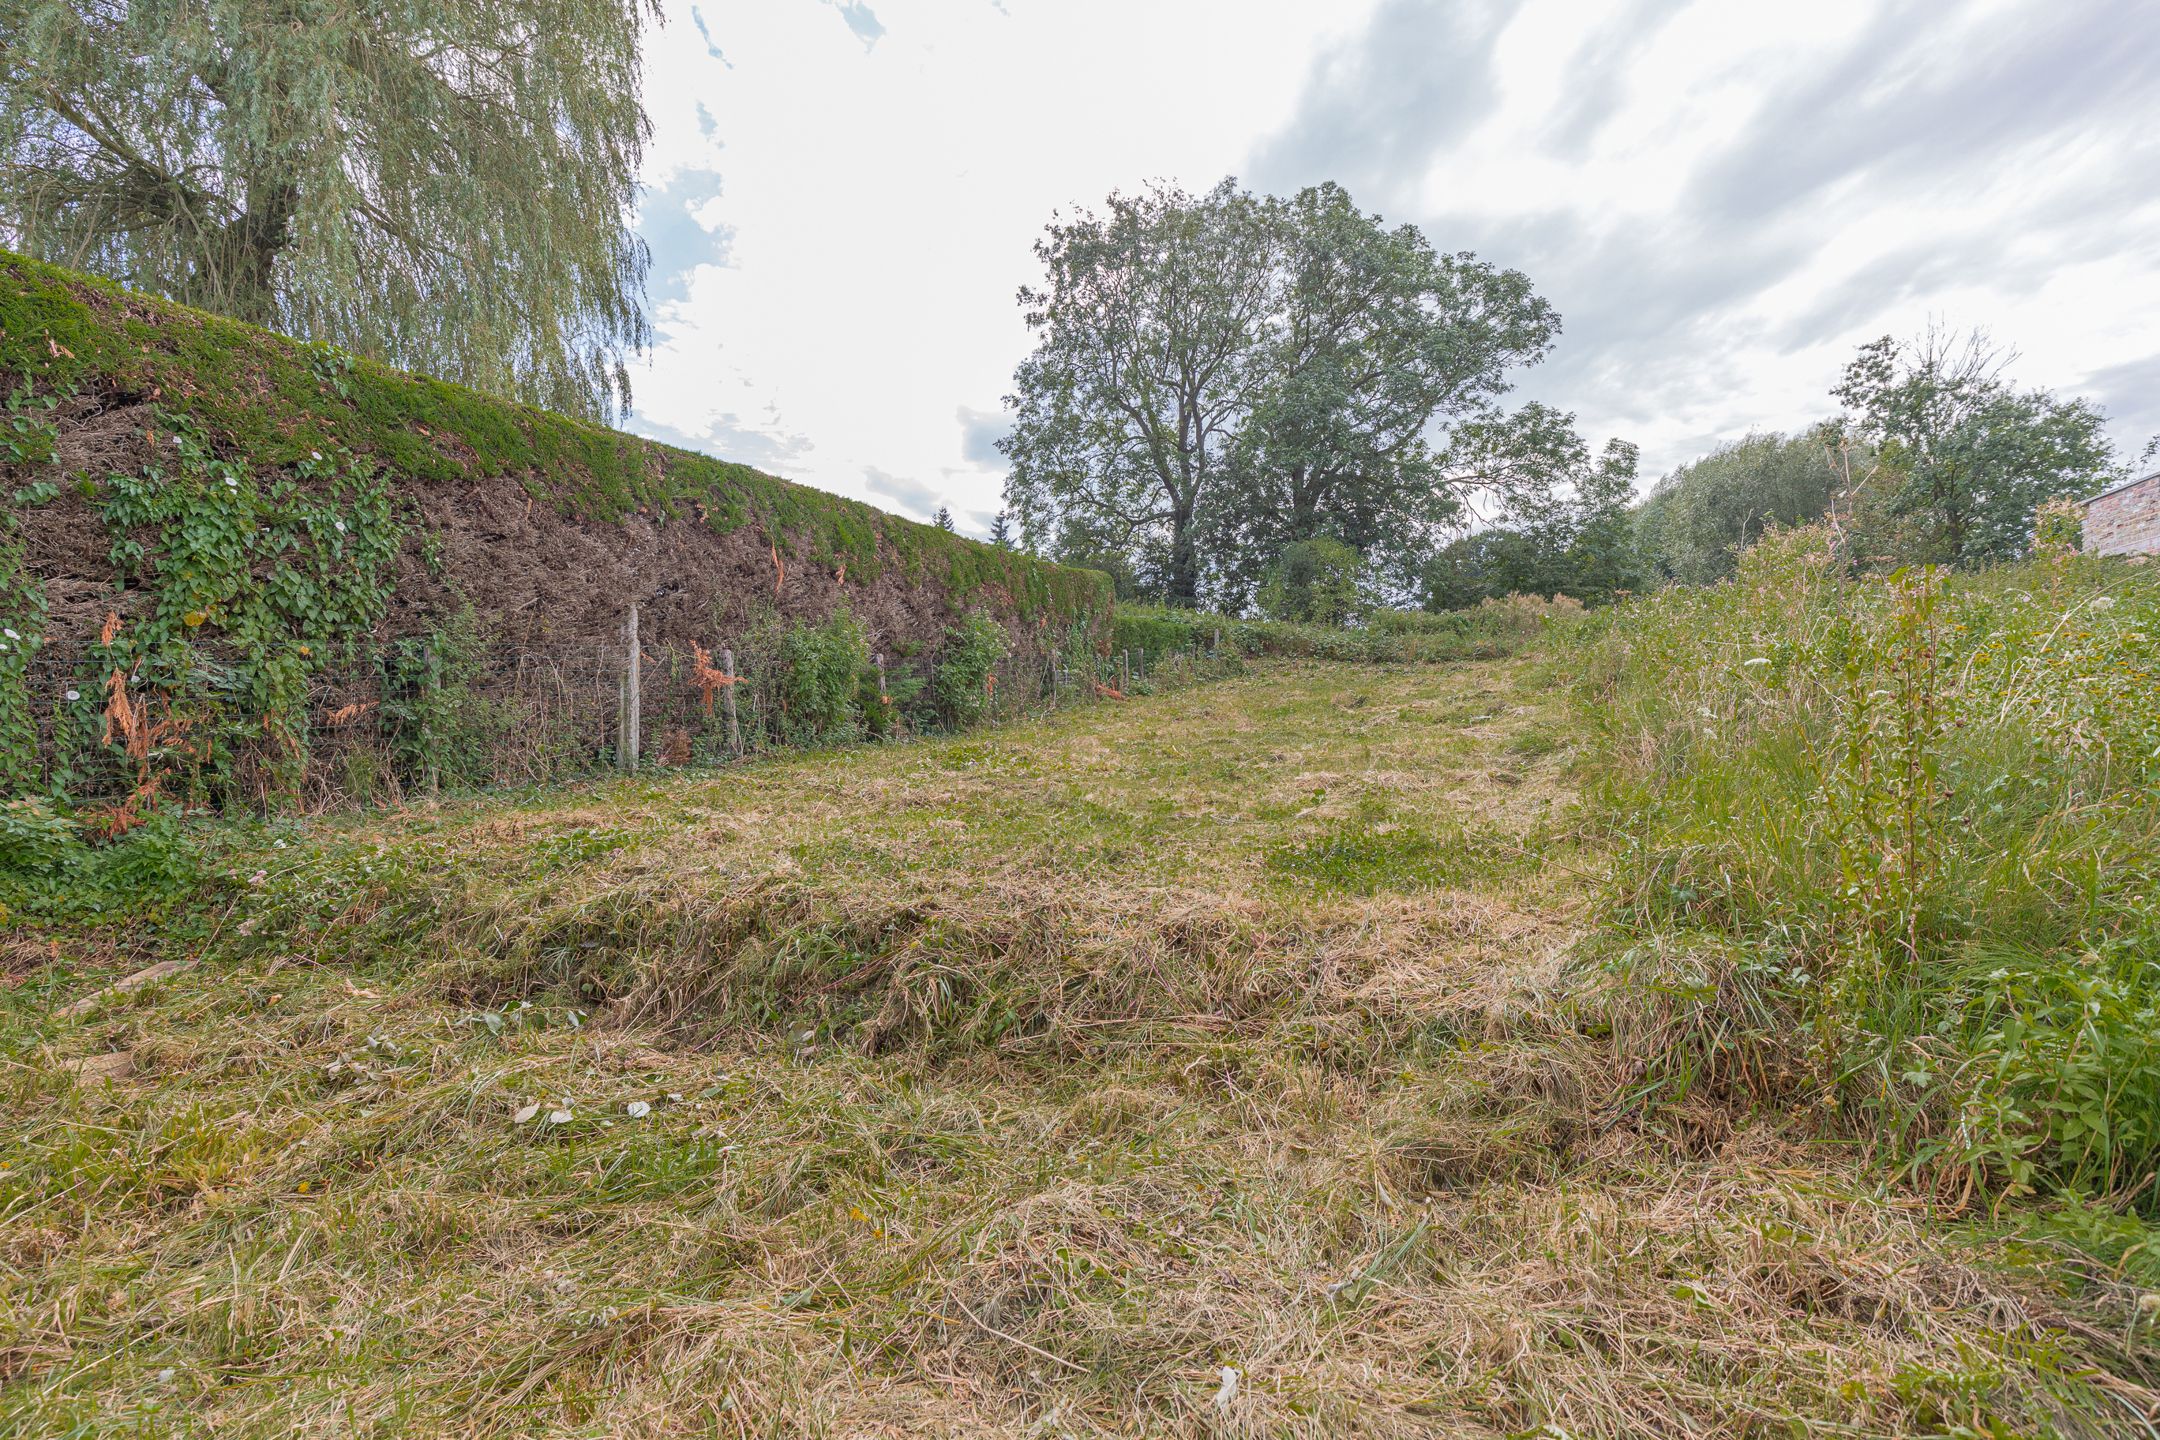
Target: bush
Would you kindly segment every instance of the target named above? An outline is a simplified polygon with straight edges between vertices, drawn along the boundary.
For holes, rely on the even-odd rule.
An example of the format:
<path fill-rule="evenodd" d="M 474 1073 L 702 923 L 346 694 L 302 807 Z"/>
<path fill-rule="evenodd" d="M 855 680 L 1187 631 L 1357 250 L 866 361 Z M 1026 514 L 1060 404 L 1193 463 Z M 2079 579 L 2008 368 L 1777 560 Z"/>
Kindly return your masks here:
<path fill-rule="evenodd" d="M 1262 611 L 1269 619 L 1332 626 L 1347 625 L 1366 609 L 1358 594 L 1364 559 L 1355 548 L 1330 537 L 1320 537 L 1288 544 L 1264 578 L 1257 598 Z"/>
<path fill-rule="evenodd" d="M 1135 651 L 1151 666 L 1166 654 L 1183 650 L 1212 648 L 1214 634 L 1238 623 L 1228 618 L 1206 612 L 1158 606 L 1119 605 L 1113 616 L 1111 643 L 1112 655 Z"/>
<path fill-rule="evenodd" d="M 992 617 L 980 611 L 971 613 L 958 624 L 948 628 L 935 673 L 933 688 L 942 722 L 955 730 L 979 723 L 992 704 L 995 668 L 1010 650 L 1010 639 L 1004 627 Z"/>
<path fill-rule="evenodd" d="M 859 707 L 863 676 L 872 664 L 866 630 L 843 606 L 821 625 L 798 624 L 791 628 L 778 646 L 780 733 L 784 743 L 807 746 L 843 743 L 860 737 L 863 726 Z"/>
<path fill-rule="evenodd" d="M 0 805 L 0 872 L 22 882 L 47 880 L 63 874 L 78 863 L 86 850 L 75 820 L 56 811 L 47 801 L 35 798 L 21 798 Z"/>

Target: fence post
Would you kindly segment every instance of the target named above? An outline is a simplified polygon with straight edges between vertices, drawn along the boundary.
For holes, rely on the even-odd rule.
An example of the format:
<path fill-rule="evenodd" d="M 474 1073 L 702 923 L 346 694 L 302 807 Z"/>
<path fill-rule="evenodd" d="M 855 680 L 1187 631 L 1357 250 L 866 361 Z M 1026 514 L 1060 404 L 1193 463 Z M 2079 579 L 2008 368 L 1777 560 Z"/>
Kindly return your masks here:
<path fill-rule="evenodd" d="M 621 766 L 626 773 L 634 773 L 639 766 L 641 737 L 641 657 L 639 607 L 634 601 L 630 608 L 626 629 L 628 652 L 624 684 L 624 712 L 622 733 L 618 756 Z"/>
<path fill-rule="evenodd" d="M 1131 649 L 1121 650 L 1119 656 L 1119 674 L 1120 680 L 1119 689 L 1121 693 L 1130 695 L 1131 691 Z"/>
<path fill-rule="evenodd" d="M 722 667 L 731 682 L 722 687 L 728 742 L 731 756 L 739 758 L 742 753 L 742 745 L 738 721 L 734 679 L 736 674 L 733 649 L 724 647 L 722 653 Z"/>
<path fill-rule="evenodd" d="M 435 724 L 440 704 L 441 679 L 440 656 L 433 639 L 424 640 L 426 657 L 425 672 L 426 698 L 422 713 L 426 716 L 423 728 L 423 743 L 426 753 L 425 782 L 430 804 L 439 800 L 440 776 L 440 746 Z"/>

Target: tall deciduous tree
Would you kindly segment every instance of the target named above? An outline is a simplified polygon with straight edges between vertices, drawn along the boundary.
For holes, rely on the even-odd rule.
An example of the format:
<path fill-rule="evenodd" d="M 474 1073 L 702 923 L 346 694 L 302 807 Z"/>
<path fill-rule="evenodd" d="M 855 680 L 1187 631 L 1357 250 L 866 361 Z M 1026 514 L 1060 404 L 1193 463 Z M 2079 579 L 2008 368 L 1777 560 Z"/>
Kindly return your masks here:
<path fill-rule="evenodd" d="M 649 128 L 639 100 L 640 34 L 653 0 L 452 0 L 354 5 L 321 0 L 0 0 L 0 232 L 15 247 L 195 304 L 559 410 L 608 417 L 628 397 L 624 359 L 649 342 L 641 306 L 647 253 L 630 228 L 638 165 Z"/>
<path fill-rule="evenodd" d="M 1053 222 L 1035 249 L 1046 270 L 1045 285 L 1019 292 L 1039 345 L 1016 373 L 1016 424 L 999 445 L 1012 462 L 1007 497 L 1031 543 L 1051 542 L 1062 552 L 1109 543 L 1135 556 L 1173 603 L 1195 603 L 1204 569 L 1199 543 L 1204 506 L 1228 472 L 1228 455 L 1262 385 L 1262 342 L 1280 290 L 1267 207 L 1226 180 L 1202 197 L 1164 186 L 1110 198 L 1105 211 Z"/>
<path fill-rule="evenodd" d="M 1508 523 L 1455 540 L 1424 566 L 1421 588 L 1426 609 L 1458 609 L 1511 594 L 1566 595 L 1590 603 L 1602 603 L 1641 585 L 1642 569 L 1631 512 L 1639 455 L 1636 446 L 1614 438 L 1594 461 L 1578 439 L 1563 458 L 1564 489 L 1521 492 Z M 1572 432 L 1572 416 L 1548 414 L 1543 418 Z"/>
<path fill-rule="evenodd" d="M 1938 328 L 1909 344 L 1886 337 L 1863 346 L 1832 394 L 1846 404 L 1848 431 L 1874 448 L 1876 463 L 1856 497 L 1850 536 L 1859 558 L 1974 566 L 2022 554 L 2030 544 L 2033 511 L 2051 496 L 2087 494 L 2117 473 L 2103 415 L 2083 399 L 2062 400 L 2042 390 L 2017 391 L 2002 373 L 2011 357 L 1991 346 L 1983 333 L 1962 336 Z"/>
<path fill-rule="evenodd" d="M 1228 589 L 1236 595 L 1258 567 L 1272 565 L 1286 546 L 1329 536 L 1378 557 L 1426 554 L 1462 517 L 1468 492 L 1525 479 L 1512 467 L 1498 473 L 1491 462 L 1505 451 L 1521 461 L 1543 454 L 1548 475 L 1560 459 L 1535 425 L 1512 424 L 1496 409 L 1510 370 L 1542 359 L 1559 331 L 1558 317 L 1521 272 L 1496 267 L 1468 254 L 1438 255 L 1414 225 L 1386 228 L 1333 183 L 1313 187 L 1271 208 L 1284 301 L 1267 337 L 1267 382 L 1239 440 L 1235 482 L 1215 506 Z"/>
<path fill-rule="evenodd" d="M 1226 180 L 1202 197 L 1159 186 L 1051 227 L 1038 248 L 1047 282 L 1021 293 L 1039 346 L 1017 373 L 1008 494 L 1031 542 L 1073 552 L 1121 548 L 1172 602 L 1243 604 L 1289 545 L 1326 537 L 1378 554 L 1426 554 L 1474 488 L 1521 485 L 1539 473 L 1538 446 L 1554 439 L 1540 414 L 1519 423 L 1497 409 L 1509 369 L 1543 356 L 1559 322 L 1525 277 L 1464 255 L 1439 256 L 1413 226 L 1386 228 L 1330 183 L 1285 199 L 1255 197 Z M 1548 484 L 1559 460 L 1547 453 L 1541 475 Z"/>

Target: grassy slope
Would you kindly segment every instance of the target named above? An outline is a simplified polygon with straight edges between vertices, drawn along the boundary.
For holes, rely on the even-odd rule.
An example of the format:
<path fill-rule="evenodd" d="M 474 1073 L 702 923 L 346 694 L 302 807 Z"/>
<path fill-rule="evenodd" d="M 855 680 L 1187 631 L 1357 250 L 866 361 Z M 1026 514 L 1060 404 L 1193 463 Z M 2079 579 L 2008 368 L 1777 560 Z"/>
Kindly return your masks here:
<path fill-rule="evenodd" d="M 1100 615 L 1108 606 L 1107 582 L 1099 574 L 1048 564 L 731 463 L 427 378 L 126 290 L 105 281 L 0 250 L 0 389 L 38 396 L 89 394 L 154 397 L 159 407 L 203 427 L 221 449 L 265 470 L 292 467 L 315 451 L 344 447 L 379 464 L 403 486 L 513 478 L 536 500 L 584 523 L 610 524 L 634 513 L 695 518 L 723 535 L 752 524 L 786 554 L 847 568 L 865 581 L 896 560 L 911 583 L 938 583 L 961 597 L 990 586 L 1010 595 L 1022 614 Z"/>
<path fill-rule="evenodd" d="M 3 1423 L 22 1431 L 286 1433 L 1631 1435 L 1837 1433 L 2102 1433 L 2114 1342 L 2031 1255 L 1945 1227 L 1827 1151 L 1685 1107 L 1652 1133 L 1634 1125 L 1597 1016 L 1572 1010 L 1564 955 L 1590 908 L 1556 692 L 1521 661 L 1442 670 L 1303 667 L 947 741 L 780 761 L 697 782 L 626 783 L 269 836 L 231 857 L 236 905 L 212 965 L 58 1019 L 99 977 L 63 960 L 5 997 Z M 67 1062 L 119 1054 L 129 1072 L 79 1084 Z"/>

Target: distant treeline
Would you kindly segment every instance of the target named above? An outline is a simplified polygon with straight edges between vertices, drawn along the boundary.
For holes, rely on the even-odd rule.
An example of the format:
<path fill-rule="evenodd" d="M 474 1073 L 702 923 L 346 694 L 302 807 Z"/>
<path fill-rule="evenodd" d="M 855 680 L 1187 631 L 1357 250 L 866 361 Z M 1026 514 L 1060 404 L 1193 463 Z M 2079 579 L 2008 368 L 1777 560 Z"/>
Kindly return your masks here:
<path fill-rule="evenodd" d="M 1966 570 L 2024 556 L 2032 549 L 2035 517 L 2051 500 L 2084 498 L 2129 473 L 2106 437 L 2104 415 L 2088 401 L 2014 387 L 2003 375 L 2006 357 L 1979 334 L 1960 337 L 1938 329 L 1908 344 L 1885 338 L 1862 347 L 1834 393 L 1845 413 L 1796 434 L 1754 433 L 1669 473 L 1640 504 L 1584 494 L 1511 516 L 1508 523 L 1451 542 L 1426 569 L 1421 600 L 1431 610 L 1455 609 L 1506 594 L 1568 595 L 1591 604 L 1673 583 L 1710 584 L 1733 575 L 1739 554 L 1770 529 L 1827 521 L 1843 560 L 1860 570 L 1926 563 Z"/>

